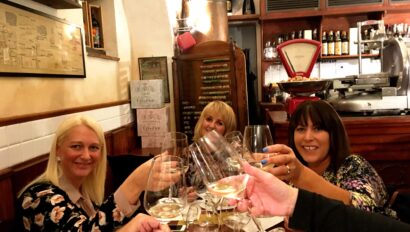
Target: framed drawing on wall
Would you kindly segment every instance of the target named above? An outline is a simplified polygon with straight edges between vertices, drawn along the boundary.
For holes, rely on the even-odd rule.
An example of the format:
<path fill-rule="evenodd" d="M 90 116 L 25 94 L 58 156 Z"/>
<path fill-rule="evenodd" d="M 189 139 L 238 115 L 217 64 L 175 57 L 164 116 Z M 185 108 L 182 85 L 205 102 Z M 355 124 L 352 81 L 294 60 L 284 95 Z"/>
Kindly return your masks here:
<path fill-rule="evenodd" d="M 139 68 L 140 79 L 142 80 L 146 80 L 159 79 L 163 80 L 163 85 L 164 99 L 165 103 L 169 103 L 170 101 L 169 87 L 168 80 L 167 62 L 167 58 L 168 57 L 165 56 L 161 57 L 144 57 L 138 58 Z"/>
<path fill-rule="evenodd" d="M 0 1 L 0 51 L 2 51 L 0 62 L 0 76 L 51 77 L 86 77 L 85 68 L 83 42 L 81 28 L 56 17 L 44 13 L 18 4 L 7 1 Z"/>

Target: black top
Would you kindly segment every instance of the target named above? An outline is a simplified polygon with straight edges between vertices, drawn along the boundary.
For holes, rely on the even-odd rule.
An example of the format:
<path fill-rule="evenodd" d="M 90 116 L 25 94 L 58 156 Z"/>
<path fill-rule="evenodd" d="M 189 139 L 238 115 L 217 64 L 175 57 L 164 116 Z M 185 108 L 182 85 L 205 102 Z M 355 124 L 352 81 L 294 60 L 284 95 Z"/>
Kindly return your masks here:
<path fill-rule="evenodd" d="M 345 205 L 341 202 L 323 197 L 323 196 L 300 189 L 293 214 L 289 221 L 289 228 L 298 229 L 306 231 L 362 231 L 360 232 L 369 231 L 373 232 L 380 231 L 410 231 L 410 224 L 406 224 L 397 220 L 375 213 L 371 213 L 348 206 Z"/>

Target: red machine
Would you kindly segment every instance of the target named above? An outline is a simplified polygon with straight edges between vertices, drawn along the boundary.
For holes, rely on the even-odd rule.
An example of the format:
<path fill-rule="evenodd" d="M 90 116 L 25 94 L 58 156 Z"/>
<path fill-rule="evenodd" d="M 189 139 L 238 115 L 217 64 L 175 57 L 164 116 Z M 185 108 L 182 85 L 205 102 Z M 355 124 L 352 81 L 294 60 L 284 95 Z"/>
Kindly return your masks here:
<path fill-rule="evenodd" d="M 289 116 L 291 115 L 299 104 L 307 100 L 317 100 L 321 99 L 313 95 L 313 94 L 327 89 L 331 82 L 327 80 L 311 80 L 310 75 L 321 50 L 321 43 L 315 40 L 299 39 L 295 39 L 283 43 L 277 46 L 279 56 L 289 77 L 289 80 L 285 82 L 277 82 L 278 85 L 281 90 L 290 94 L 290 96 L 286 100 L 286 109 Z"/>

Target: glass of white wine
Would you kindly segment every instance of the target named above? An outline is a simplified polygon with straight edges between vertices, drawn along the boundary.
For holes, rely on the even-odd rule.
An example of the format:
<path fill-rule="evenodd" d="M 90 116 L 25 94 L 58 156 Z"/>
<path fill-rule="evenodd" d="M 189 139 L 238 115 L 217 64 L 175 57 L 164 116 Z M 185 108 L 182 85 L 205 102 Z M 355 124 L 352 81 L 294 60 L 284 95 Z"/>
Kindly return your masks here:
<path fill-rule="evenodd" d="M 187 135 L 181 132 L 169 132 L 165 134 L 162 145 L 161 150 L 162 153 L 166 152 L 169 155 L 174 155 L 180 157 L 182 160 L 185 174 L 189 167 L 189 161 L 188 142 Z"/>
<path fill-rule="evenodd" d="M 171 155 L 157 155 L 153 160 L 150 171 L 144 196 L 144 208 L 150 215 L 158 219 L 162 224 L 166 224 L 170 221 L 177 220 L 181 220 L 182 212 L 186 204 L 186 193 L 183 163 L 182 159 L 179 157 Z"/>
<path fill-rule="evenodd" d="M 263 148 L 273 144 L 273 139 L 268 125 L 249 125 L 245 127 L 243 142 L 243 149 L 250 152 L 251 156 L 256 163 L 252 164 L 255 166 L 265 170 L 274 164 L 269 164 L 264 166 L 259 162 L 263 159 L 269 154 L 263 153 Z"/>
<path fill-rule="evenodd" d="M 215 131 L 211 131 L 194 143 L 190 145 L 189 150 L 205 185 L 206 185 L 208 192 L 215 196 L 238 199 L 245 189 L 249 175 L 242 173 L 240 161 L 241 157 L 230 144 L 226 141 L 222 135 Z"/>

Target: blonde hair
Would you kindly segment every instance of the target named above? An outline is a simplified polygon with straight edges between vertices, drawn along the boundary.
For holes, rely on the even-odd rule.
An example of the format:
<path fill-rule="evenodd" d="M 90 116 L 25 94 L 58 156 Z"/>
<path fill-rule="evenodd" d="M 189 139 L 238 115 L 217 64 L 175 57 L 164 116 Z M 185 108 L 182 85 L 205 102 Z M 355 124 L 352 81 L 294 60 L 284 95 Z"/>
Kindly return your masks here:
<path fill-rule="evenodd" d="M 83 115 L 71 117 L 63 121 L 56 130 L 54 139 L 52 143 L 47 166 L 45 172 L 43 173 L 24 188 L 19 195 L 32 184 L 42 182 L 48 181 L 57 186 L 60 187 L 59 178 L 63 174 L 57 159 L 57 149 L 64 141 L 71 130 L 73 128 L 80 125 L 86 126 L 92 130 L 97 134 L 99 142 L 101 146 L 101 157 L 96 167 L 89 176 L 86 177 L 84 182 L 81 187 L 83 192 L 87 193 L 92 201 L 98 205 L 102 204 L 104 197 L 104 188 L 106 175 L 107 153 L 104 133 L 102 127 L 93 119 Z"/>
<path fill-rule="evenodd" d="M 193 140 L 196 141 L 201 137 L 202 137 L 201 133 L 201 129 L 203 122 L 208 115 L 220 115 L 225 125 L 225 134 L 230 132 L 234 130 L 236 130 L 237 124 L 236 120 L 236 116 L 231 106 L 226 103 L 222 101 L 212 101 L 206 105 L 202 111 L 200 116 L 196 124 L 194 131 L 194 135 Z"/>

